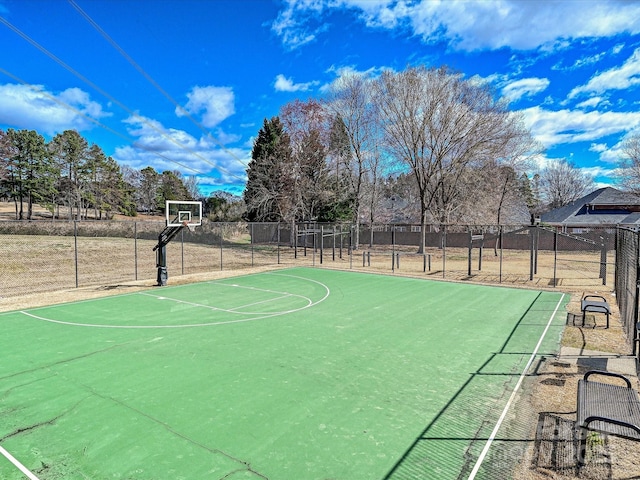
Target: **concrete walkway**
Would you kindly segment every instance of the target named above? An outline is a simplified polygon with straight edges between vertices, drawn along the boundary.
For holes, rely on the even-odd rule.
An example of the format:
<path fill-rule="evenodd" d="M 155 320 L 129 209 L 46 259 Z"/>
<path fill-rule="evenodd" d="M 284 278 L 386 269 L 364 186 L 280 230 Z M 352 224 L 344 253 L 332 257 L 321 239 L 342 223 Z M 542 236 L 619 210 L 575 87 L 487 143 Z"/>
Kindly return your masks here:
<path fill-rule="evenodd" d="M 568 363 L 575 364 L 586 369 L 603 370 L 614 372 L 633 377 L 637 377 L 636 358 L 630 355 L 620 355 L 609 353 L 586 350 L 570 347 L 561 347 L 560 356 L 560 360 Z"/>

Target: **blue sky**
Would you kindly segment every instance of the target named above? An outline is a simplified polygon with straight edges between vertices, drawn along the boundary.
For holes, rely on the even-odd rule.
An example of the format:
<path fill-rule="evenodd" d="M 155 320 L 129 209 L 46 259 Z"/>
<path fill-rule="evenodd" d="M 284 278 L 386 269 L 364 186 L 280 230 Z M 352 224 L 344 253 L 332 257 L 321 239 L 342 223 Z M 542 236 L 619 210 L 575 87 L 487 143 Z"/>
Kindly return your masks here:
<path fill-rule="evenodd" d="M 138 169 L 151 166 L 159 171 L 177 170 L 186 176 L 197 176 L 203 194 L 219 189 L 241 195 L 252 144 L 264 119 L 277 115 L 282 105 L 295 99 L 321 98 L 329 85 L 346 72 L 361 72 L 374 77 L 384 69 L 402 70 L 409 65 L 448 66 L 470 78 L 479 77 L 491 83 L 498 93 L 510 99 L 511 109 L 522 114 L 525 123 L 547 150 L 538 163 L 565 158 L 594 176 L 599 185 L 613 184 L 622 140 L 640 130 L 640 1 L 551 0 L 479 0 L 475 1 L 391 0 L 0 0 L 0 128 L 35 129 L 48 139 L 66 129 L 75 129 L 122 164 Z"/>

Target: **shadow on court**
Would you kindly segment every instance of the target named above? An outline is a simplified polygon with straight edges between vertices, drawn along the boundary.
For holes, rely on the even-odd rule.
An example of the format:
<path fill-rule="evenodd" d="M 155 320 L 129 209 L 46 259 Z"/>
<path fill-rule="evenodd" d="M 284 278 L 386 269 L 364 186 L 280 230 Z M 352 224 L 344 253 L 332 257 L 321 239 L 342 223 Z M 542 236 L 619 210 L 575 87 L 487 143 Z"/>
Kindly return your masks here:
<path fill-rule="evenodd" d="M 559 333 L 563 326 L 556 320 L 552 322 L 547 316 L 551 328 L 536 347 L 537 337 L 532 342 L 532 329 L 537 331 L 538 338 L 543 331 L 539 312 L 541 303 L 532 302 L 509 333 L 499 350 L 491 354 L 477 370 L 471 373 L 467 380 L 424 429 L 384 478 L 384 480 L 408 480 L 418 478 L 441 478 L 456 479 L 479 478 L 510 478 L 515 464 L 536 440 L 532 426 L 536 423 L 535 414 L 527 404 L 524 392 L 528 380 L 533 377 L 547 374 L 540 371 L 540 364 L 548 357 L 553 357 L 557 354 Z M 493 432 L 522 376 L 524 382 L 519 394 L 507 412 L 504 422 L 497 432 Z M 488 442 L 491 445 L 483 459 L 482 452 Z"/>

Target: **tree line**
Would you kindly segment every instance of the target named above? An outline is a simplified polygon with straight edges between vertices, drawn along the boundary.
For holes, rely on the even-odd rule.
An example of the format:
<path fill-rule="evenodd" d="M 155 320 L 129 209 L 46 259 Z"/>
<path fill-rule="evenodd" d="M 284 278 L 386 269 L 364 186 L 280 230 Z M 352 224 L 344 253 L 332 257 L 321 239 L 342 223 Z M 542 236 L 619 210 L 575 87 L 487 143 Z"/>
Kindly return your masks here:
<path fill-rule="evenodd" d="M 97 145 L 91 144 L 76 131 L 68 130 L 56 135 L 48 143 L 37 131 L 8 129 L 0 132 L 0 198 L 15 203 L 15 218 L 20 221 L 33 219 L 33 207 L 37 204 L 47 209 L 56 218 L 79 220 L 90 218 L 95 219 L 111 219 L 115 213 L 134 216 L 139 212 L 154 213 L 163 210 L 166 200 L 193 200 L 198 194 L 196 179 L 183 177 L 179 172 L 165 171 L 160 173 L 149 167 L 139 170 L 120 165 Z"/>
<path fill-rule="evenodd" d="M 353 74 L 340 77 L 323 99 L 296 100 L 283 106 L 278 116 L 265 120 L 254 143 L 247 174 L 248 179 L 244 196 L 247 220 L 293 222 L 307 221 L 394 222 L 429 224 L 496 224 L 527 222 L 532 214 L 567 204 L 585 194 L 593 185 L 593 179 L 563 159 L 538 172 L 534 160 L 543 151 L 523 124 L 521 116 L 509 110 L 507 102 L 497 96 L 490 87 L 445 68 L 428 68 L 421 66 L 398 72 L 386 71 L 375 79 Z"/>
<path fill-rule="evenodd" d="M 34 130 L 0 130 L 0 198 L 15 202 L 16 219 L 32 219 L 34 203 L 44 206 L 57 218 L 80 219 L 111 219 L 115 213 L 129 215 L 162 211 L 166 200 L 204 200 L 206 215 L 213 221 L 243 220 L 268 222 L 339 221 L 363 223 L 476 224 L 521 223 L 550 208 L 557 208 L 576 200 L 593 188 L 593 179 L 566 160 L 555 161 L 540 171 L 533 160 L 543 152 L 517 114 L 488 86 L 446 68 L 428 68 L 419 65 L 399 72 L 385 71 L 377 79 L 354 74 L 342 76 L 321 99 L 295 100 L 282 106 L 278 115 L 264 121 L 255 138 L 247 171 L 247 182 L 242 198 L 220 192 L 206 199 L 200 194 L 196 177 L 184 177 L 177 171 L 158 172 L 151 167 L 138 170 L 120 164 L 74 130 L 63 131 L 48 142 Z M 625 171 L 633 171 L 631 161 Z"/>

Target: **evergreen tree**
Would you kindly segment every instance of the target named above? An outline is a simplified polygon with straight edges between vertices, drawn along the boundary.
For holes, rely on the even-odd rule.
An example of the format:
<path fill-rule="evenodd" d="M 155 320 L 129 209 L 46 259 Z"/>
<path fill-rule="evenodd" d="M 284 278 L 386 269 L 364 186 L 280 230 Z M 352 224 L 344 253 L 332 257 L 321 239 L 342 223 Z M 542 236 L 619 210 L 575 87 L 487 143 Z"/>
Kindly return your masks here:
<path fill-rule="evenodd" d="M 203 202 L 203 210 L 208 219 L 213 222 L 229 222 L 240 221 L 245 210 L 244 206 L 244 202 L 241 197 L 238 197 L 227 192 L 220 191 L 214 193 Z"/>
<path fill-rule="evenodd" d="M 59 201 L 67 205 L 69 219 L 81 219 L 83 207 L 83 190 L 88 184 L 86 173 L 86 164 L 88 153 L 88 142 L 77 131 L 67 130 L 55 136 L 49 145 L 55 162 L 61 173 L 58 183 Z"/>
<path fill-rule="evenodd" d="M 114 213 L 118 211 L 130 215 L 135 215 L 135 208 L 132 198 L 132 192 L 124 180 L 122 172 L 119 166 L 112 157 L 107 157 L 99 146 L 92 145 L 88 153 L 86 168 L 90 181 L 90 186 L 85 194 L 88 201 L 87 207 L 93 207 L 95 219 L 102 219 L 104 214 L 106 219 L 112 218 Z"/>
<path fill-rule="evenodd" d="M 160 201 L 159 193 L 160 181 L 160 175 L 152 167 L 148 166 L 140 171 L 140 175 L 137 193 L 137 201 L 139 209 L 150 214 L 157 212 L 163 204 Z"/>
<path fill-rule="evenodd" d="M 291 147 L 289 137 L 278 117 L 274 117 L 270 120 L 265 119 L 263 125 L 254 143 L 251 156 L 247 171 L 247 182 L 243 197 L 248 208 L 244 218 L 249 221 L 295 221 L 297 214 L 296 183 L 299 178 L 299 173 L 292 161 Z"/>
<path fill-rule="evenodd" d="M 51 163 L 44 138 L 33 130 L 23 130 L 17 131 L 10 129 L 7 133 L 13 152 L 7 165 L 8 169 L 5 184 L 16 205 L 16 220 L 32 219 L 34 202 L 46 204 L 54 192 L 54 184 L 56 176 L 55 169 Z M 25 203 L 27 211 L 25 215 L 24 208 Z"/>
<path fill-rule="evenodd" d="M 184 183 L 181 173 L 177 171 L 165 171 L 161 173 L 158 194 L 160 204 L 163 209 L 167 200 L 184 200 L 191 201 L 193 199 Z"/>

